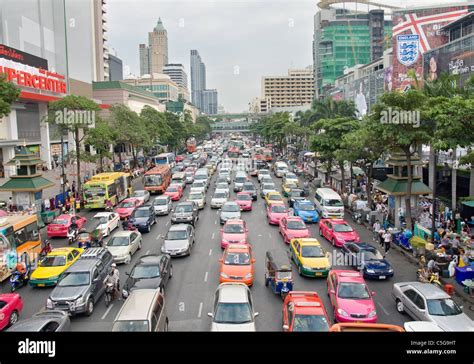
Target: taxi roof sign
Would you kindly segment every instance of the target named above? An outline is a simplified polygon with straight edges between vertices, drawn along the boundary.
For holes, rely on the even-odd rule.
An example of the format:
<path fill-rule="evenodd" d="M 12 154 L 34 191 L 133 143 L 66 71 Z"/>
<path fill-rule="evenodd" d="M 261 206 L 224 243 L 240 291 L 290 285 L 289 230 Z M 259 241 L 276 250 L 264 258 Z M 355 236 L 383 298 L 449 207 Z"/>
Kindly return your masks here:
<path fill-rule="evenodd" d="M 358 272 L 341 272 L 339 275 L 342 277 L 361 277 L 361 274 Z"/>

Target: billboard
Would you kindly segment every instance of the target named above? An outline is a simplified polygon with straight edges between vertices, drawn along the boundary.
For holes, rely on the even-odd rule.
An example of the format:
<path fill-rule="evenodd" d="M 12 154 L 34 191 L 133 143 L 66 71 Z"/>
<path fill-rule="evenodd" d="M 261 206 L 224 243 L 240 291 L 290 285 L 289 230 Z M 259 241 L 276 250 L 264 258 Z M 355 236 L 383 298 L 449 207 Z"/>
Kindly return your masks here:
<path fill-rule="evenodd" d="M 448 41 L 448 35 L 446 31 L 440 30 L 443 26 L 456 20 L 465 15 L 469 12 L 467 5 L 451 6 L 433 8 L 425 8 L 394 11 L 392 19 L 393 23 L 392 36 L 392 46 L 394 51 L 393 64 L 391 75 L 391 84 L 384 87 L 387 89 L 407 91 L 411 86 L 412 80 L 408 74 L 410 70 L 415 71 L 417 78 L 422 79 L 423 73 L 423 54 L 441 46 Z M 387 80 L 389 75 L 385 75 Z"/>

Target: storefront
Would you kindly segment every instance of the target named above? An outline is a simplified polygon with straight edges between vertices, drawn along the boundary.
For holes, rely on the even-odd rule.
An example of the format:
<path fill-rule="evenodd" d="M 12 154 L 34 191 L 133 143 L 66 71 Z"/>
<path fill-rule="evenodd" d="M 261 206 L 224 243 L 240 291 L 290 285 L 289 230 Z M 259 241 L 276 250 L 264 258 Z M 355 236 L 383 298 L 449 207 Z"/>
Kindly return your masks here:
<path fill-rule="evenodd" d="M 47 60 L 19 50 L 0 44 L 0 74 L 5 74 L 8 81 L 12 82 L 21 89 L 20 97 L 12 106 L 11 113 L 0 121 L 0 174 L 4 177 L 8 177 L 16 172 L 12 166 L 3 165 L 15 156 L 15 147 L 19 145 L 26 145 L 30 151 L 46 162 L 48 168 L 52 167 L 52 145 L 51 140 L 57 138 L 56 134 L 52 135 L 49 124 L 42 121 L 48 111 L 48 102 L 56 100 L 67 94 L 67 84 L 64 76 L 49 70 Z"/>

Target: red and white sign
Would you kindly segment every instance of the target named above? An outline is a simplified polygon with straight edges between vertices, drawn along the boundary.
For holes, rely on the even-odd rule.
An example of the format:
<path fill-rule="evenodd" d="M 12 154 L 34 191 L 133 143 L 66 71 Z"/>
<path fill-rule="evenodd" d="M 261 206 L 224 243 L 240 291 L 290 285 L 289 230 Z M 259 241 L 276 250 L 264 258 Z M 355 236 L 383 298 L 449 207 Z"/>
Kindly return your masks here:
<path fill-rule="evenodd" d="M 7 80 L 14 83 L 23 88 L 41 91 L 45 91 L 49 93 L 62 95 L 67 93 L 67 87 L 64 76 L 59 74 L 16 62 L 4 58 L 0 58 L 0 73 L 7 75 Z"/>

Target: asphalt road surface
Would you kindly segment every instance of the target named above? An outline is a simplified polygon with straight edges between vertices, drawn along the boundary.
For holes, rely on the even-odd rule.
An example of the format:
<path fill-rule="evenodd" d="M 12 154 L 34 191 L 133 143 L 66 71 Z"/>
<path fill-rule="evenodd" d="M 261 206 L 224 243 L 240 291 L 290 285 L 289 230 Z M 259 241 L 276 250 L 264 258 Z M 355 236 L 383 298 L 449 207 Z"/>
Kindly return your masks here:
<path fill-rule="evenodd" d="M 220 247 L 220 227 L 217 209 L 210 209 L 210 203 L 217 173 L 213 177 L 206 197 L 207 203 L 204 209 L 200 211 L 199 220 L 196 226 L 196 241 L 191 256 L 173 259 L 173 277 L 164 291 L 170 331 L 208 331 L 211 323 L 207 313 L 212 311 L 212 304 L 215 290 L 219 284 L 219 259 L 223 253 Z M 264 285 L 264 261 L 266 251 L 274 248 L 289 249 L 279 234 L 277 226 L 271 226 L 267 223 L 263 199 L 259 196 L 251 212 L 242 212 L 242 218 L 246 221 L 249 228 L 249 239 L 256 257 L 254 284 L 251 289 L 255 311 L 261 313 L 256 319 L 257 331 L 282 331 L 282 299 Z M 387 281 L 367 281 L 370 289 L 376 292 L 375 299 L 378 322 L 401 325 L 410 317 L 397 313 L 391 294 L 392 285 L 396 282 L 415 280 L 416 267 L 398 252 L 391 250 L 387 256 L 395 272 L 394 277 Z M 102 298 L 96 305 L 93 315 L 72 317 L 72 331 L 109 331 L 123 301 L 115 300 L 107 309 Z M 160 237 L 165 235 L 170 226 L 170 216 L 160 216 L 149 234 L 143 234 L 143 247 L 133 257 L 131 265 L 119 265 L 121 282 L 125 282 L 126 276 L 140 256 L 153 253 L 160 254 L 161 241 Z M 25 306 L 19 318 L 24 319 L 45 308 L 46 301 L 52 288 L 32 288 L 28 286 L 18 290 L 24 300 Z M 327 294 L 326 278 L 307 278 L 299 276 L 294 268 L 294 290 L 315 291 L 320 295 L 331 319 L 333 314 Z M 361 241 L 372 242 L 372 233 L 365 228 L 356 224 L 347 216 L 346 220 L 360 233 Z M 310 229 L 313 237 L 317 237 L 326 250 L 332 252 L 332 246 L 328 241 L 320 237 L 317 224 L 311 224 Z M 67 246 L 66 239 L 51 239 L 53 247 Z M 90 220 L 97 211 L 82 211 L 82 215 Z M 9 292 L 9 283 L 8 280 L 1 284 L 2 292 Z M 272 175 L 274 181 L 279 189 L 282 180 Z M 257 177 L 251 177 L 254 184 L 258 187 Z M 142 186 L 137 182 L 134 189 L 138 189 Z M 185 197 L 189 190 L 189 185 L 185 191 Z M 231 197 L 236 195 L 231 191 Z"/>

